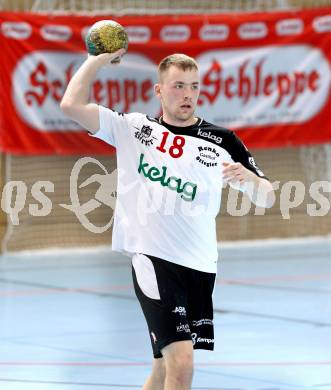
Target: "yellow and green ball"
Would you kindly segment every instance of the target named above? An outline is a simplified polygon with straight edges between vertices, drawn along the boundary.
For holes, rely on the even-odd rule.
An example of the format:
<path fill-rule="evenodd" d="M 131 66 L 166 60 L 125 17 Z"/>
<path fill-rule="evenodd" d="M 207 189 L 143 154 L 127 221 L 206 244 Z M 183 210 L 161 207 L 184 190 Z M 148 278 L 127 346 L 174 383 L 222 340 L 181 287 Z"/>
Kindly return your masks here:
<path fill-rule="evenodd" d="M 128 45 L 128 37 L 126 32 L 123 26 L 115 21 L 109 20 L 101 20 L 92 25 L 87 34 L 85 40 L 87 51 L 91 54 L 96 56 L 103 53 L 112 53 L 123 48 L 127 51 Z"/>

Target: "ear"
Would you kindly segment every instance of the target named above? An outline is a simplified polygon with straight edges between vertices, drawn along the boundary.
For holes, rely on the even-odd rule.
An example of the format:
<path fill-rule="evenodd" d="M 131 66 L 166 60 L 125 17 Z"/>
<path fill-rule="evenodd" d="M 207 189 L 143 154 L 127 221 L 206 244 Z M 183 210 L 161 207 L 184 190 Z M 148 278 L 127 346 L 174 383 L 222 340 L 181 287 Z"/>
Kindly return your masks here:
<path fill-rule="evenodd" d="M 161 96 L 161 87 L 159 83 L 156 83 L 154 86 L 154 92 L 156 96 L 156 97 L 160 98 Z"/>

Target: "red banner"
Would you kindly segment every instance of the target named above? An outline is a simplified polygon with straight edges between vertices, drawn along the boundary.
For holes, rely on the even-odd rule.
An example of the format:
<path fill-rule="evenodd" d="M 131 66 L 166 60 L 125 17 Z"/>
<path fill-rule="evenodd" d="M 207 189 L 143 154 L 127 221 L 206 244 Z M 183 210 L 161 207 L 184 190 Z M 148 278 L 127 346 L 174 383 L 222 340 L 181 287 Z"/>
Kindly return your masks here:
<path fill-rule="evenodd" d="M 91 100 L 122 112 L 143 112 L 152 116 L 160 115 L 160 105 L 153 93 L 153 85 L 156 81 L 157 64 L 166 55 L 176 52 L 183 52 L 196 58 L 201 70 L 201 93 L 198 104 L 197 114 L 214 123 L 235 130 L 248 147 L 272 147 L 286 145 L 314 144 L 331 141 L 331 124 L 330 120 L 331 104 L 330 90 L 331 34 L 331 7 L 299 12 L 292 12 L 188 16 L 141 16 L 116 18 L 112 16 L 52 16 L 4 12 L 0 13 L 1 66 L 0 147 L 2 151 L 20 154 L 66 154 L 111 153 L 109 146 L 87 136 L 85 132 L 61 113 L 59 103 L 69 80 L 86 57 L 84 38 L 89 26 L 99 19 L 113 19 L 125 26 L 129 35 L 129 49 L 119 66 L 102 68 L 91 88 Z"/>

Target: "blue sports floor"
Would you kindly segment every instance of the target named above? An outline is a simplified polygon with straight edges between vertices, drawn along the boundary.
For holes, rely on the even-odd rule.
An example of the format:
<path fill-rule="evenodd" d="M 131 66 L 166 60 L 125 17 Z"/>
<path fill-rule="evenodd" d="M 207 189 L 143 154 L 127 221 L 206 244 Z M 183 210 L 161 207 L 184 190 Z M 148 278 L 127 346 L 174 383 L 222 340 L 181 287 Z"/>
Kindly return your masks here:
<path fill-rule="evenodd" d="M 108 250 L 88 250 L 45 252 L 1 256 L 0 262 L 0 390 L 70 390 L 139 389 L 148 375 L 152 357 L 149 338 L 142 313 L 134 295 L 131 279 L 130 260 Z M 331 238 L 290 241 L 226 244 L 222 246 L 218 277 L 214 295 L 216 348 L 214 352 L 199 351 L 195 353 L 195 371 L 193 389 L 248 390 L 331 390 Z"/>

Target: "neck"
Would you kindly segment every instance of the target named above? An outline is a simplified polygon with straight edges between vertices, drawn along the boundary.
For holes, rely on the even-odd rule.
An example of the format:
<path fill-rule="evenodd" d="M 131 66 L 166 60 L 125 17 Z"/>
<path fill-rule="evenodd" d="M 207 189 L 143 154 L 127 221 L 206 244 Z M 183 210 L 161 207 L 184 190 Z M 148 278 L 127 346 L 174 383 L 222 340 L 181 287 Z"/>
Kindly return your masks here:
<path fill-rule="evenodd" d="M 191 117 L 186 120 L 177 119 L 167 115 L 165 112 L 161 117 L 163 121 L 170 125 L 178 127 L 185 127 L 193 125 L 197 122 L 198 118 L 194 116 Z"/>

